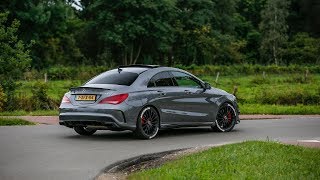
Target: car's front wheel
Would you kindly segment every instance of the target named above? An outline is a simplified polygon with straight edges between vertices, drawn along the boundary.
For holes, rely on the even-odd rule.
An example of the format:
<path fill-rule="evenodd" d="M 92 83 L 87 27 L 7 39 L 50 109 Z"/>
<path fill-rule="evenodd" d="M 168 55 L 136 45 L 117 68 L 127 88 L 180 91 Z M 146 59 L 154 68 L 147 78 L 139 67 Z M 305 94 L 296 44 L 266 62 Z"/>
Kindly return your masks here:
<path fill-rule="evenodd" d="M 231 104 L 227 103 L 226 103 L 222 105 L 221 105 L 218 111 L 215 122 L 215 126 L 212 126 L 212 129 L 216 131 L 223 132 L 227 132 L 231 131 L 234 127 L 235 126 L 237 117 L 236 116 L 236 112 L 234 108 Z"/>
<path fill-rule="evenodd" d="M 146 107 L 142 109 L 138 117 L 136 125 L 136 130 L 135 132 L 138 137 L 144 139 L 150 139 L 154 138 L 157 134 L 159 130 L 159 121 L 160 119 L 158 114 L 155 108 L 151 107 Z"/>
<path fill-rule="evenodd" d="M 90 129 L 89 129 L 85 127 L 76 126 L 75 128 L 74 126 L 74 129 L 77 133 L 81 135 L 88 136 L 92 135 L 98 130 Z"/>

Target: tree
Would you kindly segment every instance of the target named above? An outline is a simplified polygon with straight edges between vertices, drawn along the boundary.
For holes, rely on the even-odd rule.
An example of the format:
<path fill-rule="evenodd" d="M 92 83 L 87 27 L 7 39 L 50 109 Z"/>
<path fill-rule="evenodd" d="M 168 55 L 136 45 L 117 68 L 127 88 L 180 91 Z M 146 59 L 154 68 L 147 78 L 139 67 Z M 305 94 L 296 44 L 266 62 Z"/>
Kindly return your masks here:
<path fill-rule="evenodd" d="M 286 21 L 289 14 L 288 10 L 289 4 L 289 0 L 268 0 L 264 9 L 262 10 L 261 15 L 262 20 L 259 26 L 262 36 L 262 41 L 260 47 L 260 54 L 262 59 L 264 63 L 268 63 L 272 62 L 276 65 L 280 64 L 282 53 L 282 49 L 288 38 L 287 32 L 288 28 Z"/>
<path fill-rule="evenodd" d="M 318 38 L 314 38 L 310 37 L 307 33 L 299 33 L 295 35 L 294 35 L 287 44 L 287 46 L 284 52 L 284 58 L 286 61 L 286 65 L 293 64 L 310 64 L 314 65 L 316 64 L 320 64 L 320 39 Z"/>
<path fill-rule="evenodd" d="M 7 107 L 10 111 L 11 103 L 13 103 L 14 93 L 15 88 L 16 90 L 16 85 L 15 80 L 21 78 L 22 74 L 30 65 L 31 59 L 29 55 L 29 52 L 22 41 L 18 39 L 17 34 L 18 29 L 19 25 L 19 21 L 15 20 L 11 23 L 7 21 L 9 13 L 0 13 L 0 85 L 3 89 L 7 97 Z"/>
<path fill-rule="evenodd" d="M 75 16 L 74 10 L 69 3 L 68 5 L 65 0 L 47 0 L 43 1 L 35 0 L 27 0 L 23 1 L 15 0 L 5 0 L 4 2 L 0 1 L 0 10 L 10 11 L 9 20 L 17 19 L 20 21 L 21 25 L 19 29 L 18 35 L 20 39 L 26 42 L 33 40 L 34 44 L 30 49 L 30 54 L 32 58 L 32 67 L 39 69 L 46 68 L 52 65 L 60 64 L 61 65 L 75 65 L 82 64 L 84 60 L 84 57 L 80 50 L 76 41 L 77 32 L 82 28 L 80 19 Z"/>
<path fill-rule="evenodd" d="M 97 0 L 90 7 L 90 13 L 93 14 L 91 27 L 98 30 L 98 37 L 103 43 L 101 48 L 106 49 L 110 49 L 117 60 L 123 64 L 135 64 L 141 56 L 141 51 L 148 51 L 161 48 L 159 47 L 165 44 L 169 40 L 172 29 L 168 21 L 174 7 L 175 1 L 171 0 L 158 1 L 140 0 L 124 0 L 120 1 L 106 0 Z M 150 54 L 154 56 L 154 53 Z"/>

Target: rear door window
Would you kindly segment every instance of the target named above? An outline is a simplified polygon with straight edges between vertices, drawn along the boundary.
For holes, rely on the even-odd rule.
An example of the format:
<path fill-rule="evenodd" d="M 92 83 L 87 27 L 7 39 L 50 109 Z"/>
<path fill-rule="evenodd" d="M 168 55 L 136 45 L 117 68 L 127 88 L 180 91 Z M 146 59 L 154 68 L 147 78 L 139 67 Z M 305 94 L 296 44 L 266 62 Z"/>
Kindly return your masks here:
<path fill-rule="evenodd" d="M 120 72 L 117 70 L 112 70 L 103 73 L 95 77 L 86 83 L 87 84 L 109 84 L 122 85 L 129 86 L 136 80 L 139 75 L 139 74 L 131 72 L 121 71 Z"/>
<path fill-rule="evenodd" d="M 165 72 L 161 72 L 157 74 L 152 77 L 148 84 L 148 87 L 159 87 L 174 86 L 174 81 L 173 83 L 172 76 L 169 74 L 171 73 Z"/>

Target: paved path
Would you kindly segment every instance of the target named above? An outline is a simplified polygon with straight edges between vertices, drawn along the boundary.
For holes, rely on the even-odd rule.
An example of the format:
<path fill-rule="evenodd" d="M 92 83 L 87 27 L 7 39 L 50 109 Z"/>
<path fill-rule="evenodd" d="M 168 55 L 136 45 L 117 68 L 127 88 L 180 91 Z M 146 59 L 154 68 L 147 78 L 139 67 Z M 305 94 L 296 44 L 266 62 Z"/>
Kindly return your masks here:
<path fill-rule="evenodd" d="M 55 125 L 22 126 L 14 127 L 0 127 L 0 180 L 13 179 L 33 180 L 60 179 L 72 180 L 91 179 L 97 175 L 102 169 L 112 163 L 138 155 L 181 148 L 210 145 L 211 144 L 242 141 L 247 140 L 281 140 L 285 141 L 306 140 L 315 140 L 320 141 L 320 118 L 306 117 L 308 118 L 277 119 L 279 120 L 253 120 L 243 121 L 236 127 L 234 131 L 227 133 L 215 133 L 206 128 L 196 128 L 182 129 L 167 131 L 162 131 L 157 139 L 149 140 L 138 140 L 134 138 L 130 132 L 118 132 L 100 131 L 95 135 L 91 137 L 82 137 L 74 133 L 72 129 Z"/>
<path fill-rule="evenodd" d="M 259 114 L 257 115 L 240 115 L 240 119 L 243 120 L 249 120 L 268 119 L 290 119 L 294 118 L 294 119 L 313 118 L 320 118 L 320 115 L 263 115 Z M 46 124 L 51 125 L 58 124 L 59 120 L 58 121 L 58 116 L 2 116 L 7 118 L 14 117 L 21 118 L 25 120 L 42 124 Z"/>

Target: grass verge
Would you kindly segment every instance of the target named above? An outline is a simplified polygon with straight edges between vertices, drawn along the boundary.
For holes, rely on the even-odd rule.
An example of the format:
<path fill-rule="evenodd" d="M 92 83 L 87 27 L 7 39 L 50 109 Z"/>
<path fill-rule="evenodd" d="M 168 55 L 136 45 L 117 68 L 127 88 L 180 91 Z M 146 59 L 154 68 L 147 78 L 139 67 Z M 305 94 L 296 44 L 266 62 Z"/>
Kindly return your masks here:
<path fill-rule="evenodd" d="M 24 125 L 35 125 L 35 123 L 23 120 L 24 119 L 14 118 L 0 118 L 0 126 L 9 126 Z"/>
<path fill-rule="evenodd" d="M 36 111 L 30 111 L 32 112 L 24 111 L 10 111 L 0 112 L 0 116 L 57 116 L 59 114 L 58 110 L 40 110 Z"/>
<path fill-rule="evenodd" d="M 295 105 L 297 106 L 290 105 L 292 106 L 286 105 L 271 105 L 253 104 L 240 104 L 239 107 L 242 115 L 249 114 L 265 114 L 284 115 L 305 115 L 316 114 L 320 114 L 320 106 L 316 105 Z"/>
<path fill-rule="evenodd" d="M 227 145 L 210 149 L 196 154 L 189 155 L 168 163 L 158 168 L 142 171 L 129 175 L 128 179 L 320 179 L 320 169 L 318 168 L 320 163 L 320 149 L 316 149 L 301 147 L 290 145 L 285 145 L 274 142 L 249 141 L 242 143 Z"/>

